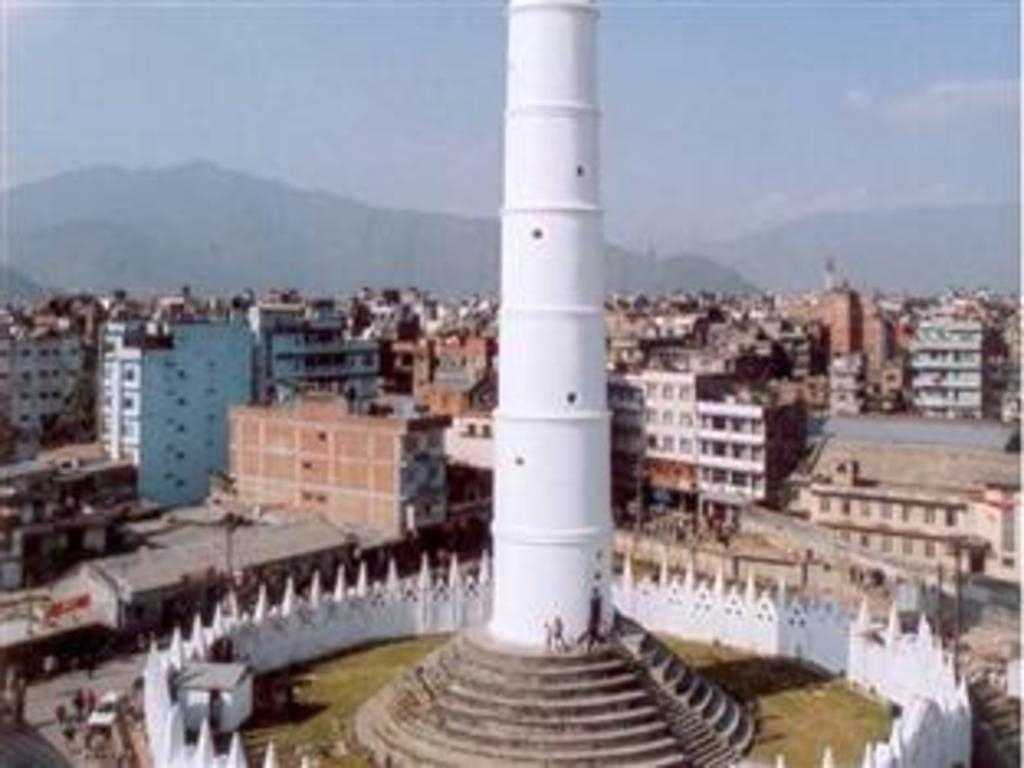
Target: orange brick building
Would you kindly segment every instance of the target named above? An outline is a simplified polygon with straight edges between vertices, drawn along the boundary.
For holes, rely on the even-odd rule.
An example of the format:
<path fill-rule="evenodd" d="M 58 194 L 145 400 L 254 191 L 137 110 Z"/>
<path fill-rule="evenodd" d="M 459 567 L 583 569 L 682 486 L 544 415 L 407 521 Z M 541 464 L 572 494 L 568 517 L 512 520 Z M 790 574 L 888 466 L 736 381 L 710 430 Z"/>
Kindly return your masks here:
<path fill-rule="evenodd" d="M 299 514 L 316 514 L 331 522 L 371 528 L 385 536 L 401 537 L 411 530 L 445 522 L 447 498 L 443 433 L 451 421 L 446 417 L 402 416 L 387 412 L 352 414 L 341 398 L 309 397 L 285 405 L 236 407 L 230 414 L 229 463 L 240 502 L 278 507 Z"/>

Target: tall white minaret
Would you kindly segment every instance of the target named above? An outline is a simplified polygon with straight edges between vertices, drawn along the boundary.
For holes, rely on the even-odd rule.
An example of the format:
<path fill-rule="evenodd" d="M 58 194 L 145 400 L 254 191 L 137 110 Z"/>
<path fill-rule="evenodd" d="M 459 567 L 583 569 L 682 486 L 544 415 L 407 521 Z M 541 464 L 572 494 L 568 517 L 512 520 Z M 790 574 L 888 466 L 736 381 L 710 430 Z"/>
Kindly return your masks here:
<path fill-rule="evenodd" d="M 586 628 L 595 586 L 601 596 L 603 620 L 610 616 L 610 577 L 609 418 L 606 402 L 604 303 L 605 289 L 600 184 L 596 57 L 597 6 L 594 0 L 509 0 L 509 17 L 504 206 L 502 217 L 502 301 L 500 319 L 500 392 L 496 418 L 494 547 L 495 591 L 490 633 L 499 640 L 527 646 L 543 646 L 544 624 L 560 616 L 567 639 L 574 639 Z"/>

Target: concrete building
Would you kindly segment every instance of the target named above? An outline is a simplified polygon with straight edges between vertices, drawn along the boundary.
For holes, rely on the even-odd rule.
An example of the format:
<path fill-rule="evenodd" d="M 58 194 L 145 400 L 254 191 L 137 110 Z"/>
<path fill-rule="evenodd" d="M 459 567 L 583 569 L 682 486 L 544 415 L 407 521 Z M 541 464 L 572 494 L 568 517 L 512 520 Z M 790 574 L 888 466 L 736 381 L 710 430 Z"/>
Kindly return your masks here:
<path fill-rule="evenodd" d="M 198 502 L 208 495 L 211 475 L 227 468 L 227 413 L 231 406 L 248 402 L 251 396 L 252 344 L 248 327 L 238 322 L 186 322 L 167 324 L 139 322 L 110 323 L 104 327 L 101 376 L 101 438 L 111 459 L 131 461 L 138 467 L 138 489 L 140 497 L 162 505 L 180 505 Z"/>
<path fill-rule="evenodd" d="M 864 410 L 866 389 L 865 372 L 865 356 L 859 352 L 846 355 L 833 357 L 829 369 L 829 411 L 834 415 L 858 415 Z"/>
<path fill-rule="evenodd" d="M 699 425 L 698 402 L 702 400 L 713 400 L 726 392 L 732 380 L 729 374 L 685 371 L 659 371 L 647 370 L 635 377 L 636 383 L 642 388 L 645 426 L 645 480 L 650 492 L 651 501 L 668 508 L 695 509 L 698 487 L 699 442 L 697 434 Z"/>
<path fill-rule="evenodd" d="M 754 502 L 779 503 L 783 482 L 800 461 L 805 444 L 807 422 L 805 404 L 798 398 L 782 395 L 774 390 L 737 387 L 732 391 L 713 400 L 703 400 L 697 403 L 698 482 L 702 513 L 712 519 L 725 520 L 734 519 L 746 505 Z"/>
<path fill-rule="evenodd" d="M 645 483 L 645 464 L 646 450 L 644 388 L 634 377 L 614 373 L 608 377 L 608 404 L 611 411 L 611 483 L 613 508 L 618 515 L 631 505 L 642 500 Z"/>
<path fill-rule="evenodd" d="M 284 405 L 237 407 L 230 414 L 230 470 L 240 502 L 279 508 L 297 517 L 318 516 L 335 524 L 358 525 L 397 539 L 422 528 L 443 523 L 446 518 L 446 474 L 443 437 L 451 419 L 371 408 L 367 413 L 353 413 L 344 398 L 309 395 Z"/>
<path fill-rule="evenodd" d="M 47 583 L 80 560 L 105 554 L 115 543 L 114 531 L 124 515 L 125 504 L 135 498 L 136 470 L 129 462 L 62 460 L 39 459 L 0 466 L 0 590 L 15 590 Z"/>
<path fill-rule="evenodd" d="M 494 365 L 497 355 L 497 342 L 494 338 L 451 336 L 419 344 L 417 351 L 416 375 L 414 381 L 415 400 L 434 414 L 455 417 L 468 413 L 493 410 L 497 401 L 497 385 Z"/>
<path fill-rule="evenodd" d="M 1019 455 L 963 445 L 952 446 L 853 440 L 829 437 L 815 453 L 801 478 L 798 504 L 811 521 L 834 530 L 840 541 L 906 565 L 934 572 L 941 564 L 948 575 L 956 571 L 958 552 L 963 573 L 986 574 L 999 579 L 1019 581 L 1020 539 L 1018 518 L 1020 513 Z"/>
<path fill-rule="evenodd" d="M 863 350 L 863 310 L 859 294 L 846 286 L 827 291 L 823 296 L 820 305 L 820 319 L 828 329 L 830 356 L 843 356 Z"/>
<path fill-rule="evenodd" d="M 22 460 L 34 457 L 45 435 L 58 419 L 69 413 L 75 388 L 81 384 L 84 367 L 82 342 L 77 333 L 42 329 L 34 330 L 20 326 L 9 319 L 0 322 L 0 417 L 6 422 L 5 439 L 0 446 L 0 458 L 7 460 Z"/>
<path fill-rule="evenodd" d="M 276 398 L 301 389 L 328 391 L 346 395 L 359 402 L 368 402 L 377 395 L 377 380 L 380 370 L 380 356 L 377 341 L 352 338 L 344 315 L 331 300 L 305 302 L 297 300 L 292 302 L 257 303 L 249 308 L 248 320 L 254 339 L 253 363 L 254 367 L 254 394 L 256 402 L 270 402 Z"/>
<path fill-rule="evenodd" d="M 920 414 L 932 417 L 955 418 L 983 418 L 986 406 L 985 333 L 980 321 L 945 318 L 935 318 L 922 322 L 918 327 L 911 346 L 910 366 L 912 374 L 913 405 Z"/>

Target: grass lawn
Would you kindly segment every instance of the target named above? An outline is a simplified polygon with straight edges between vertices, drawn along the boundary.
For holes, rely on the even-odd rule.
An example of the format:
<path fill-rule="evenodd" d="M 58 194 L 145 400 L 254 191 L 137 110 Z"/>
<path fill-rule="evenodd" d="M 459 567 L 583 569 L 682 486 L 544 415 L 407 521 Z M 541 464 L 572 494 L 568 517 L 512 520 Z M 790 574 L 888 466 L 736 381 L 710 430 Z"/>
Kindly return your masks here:
<path fill-rule="evenodd" d="M 891 727 L 891 719 L 885 704 L 857 692 L 841 680 L 831 679 L 788 660 L 760 658 L 738 650 L 683 641 L 666 636 L 661 638 L 693 668 L 720 685 L 742 702 L 756 701 L 758 711 L 758 729 L 750 758 L 772 766 L 777 755 L 782 754 L 790 767 L 819 766 L 826 745 L 831 747 L 838 766 L 860 766 L 866 742 L 887 740 Z"/>
<path fill-rule="evenodd" d="M 296 668 L 293 678 L 298 681 L 295 699 L 299 715 L 286 722 L 254 719 L 247 724 L 243 735 L 251 753 L 262 754 L 267 742 L 274 741 L 281 767 L 288 768 L 299 763 L 298 753 L 313 753 L 319 755 L 319 767 L 324 768 L 365 768 L 366 764 L 359 756 L 329 757 L 338 743 L 344 740 L 359 706 L 403 671 L 449 640 L 446 635 L 371 644 L 353 649 L 337 657 Z"/>
<path fill-rule="evenodd" d="M 833 680 L 786 660 L 760 658 L 732 649 L 687 642 L 665 636 L 667 644 L 695 668 L 744 702 L 757 701 L 759 726 L 751 757 L 758 762 L 773 766 L 776 755 L 782 754 L 791 768 L 818 766 L 825 746 L 831 745 L 838 766 L 859 766 L 867 741 L 887 739 L 892 724 L 885 705 L 856 692 L 840 680 Z M 344 743 L 358 707 L 395 677 L 449 640 L 446 635 L 364 645 L 333 658 L 294 669 L 297 714 L 288 721 L 253 718 L 243 733 L 250 754 L 261 757 L 267 741 L 274 741 L 282 768 L 298 767 L 300 754 L 317 754 L 320 768 L 366 768 L 365 762 L 356 755 L 337 756 L 335 747 Z"/>

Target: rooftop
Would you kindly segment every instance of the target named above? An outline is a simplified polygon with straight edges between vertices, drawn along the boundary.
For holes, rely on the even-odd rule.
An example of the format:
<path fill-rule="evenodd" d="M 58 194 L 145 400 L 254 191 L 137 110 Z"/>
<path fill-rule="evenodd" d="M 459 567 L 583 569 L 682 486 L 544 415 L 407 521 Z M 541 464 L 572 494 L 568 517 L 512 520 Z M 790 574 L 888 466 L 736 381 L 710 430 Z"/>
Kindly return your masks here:
<path fill-rule="evenodd" d="M 135 593 L 168 588 L 190 578 L 206 578 L 211 571 L 222 572 L 226 565 L 226 531 L 215 519 L 205 524 L 173 519 L 168 526 L 156 531 L 149 530 L 148 546 L 133 553 L 92 561 L 89 565 L 113 581 L 125 592 Z M 380 542 L 380 535 L 371 531 L 338 527 L 317 519 L 275 524 L 257 524 L 236 528 L 233 539 L 233 567 L 240 570 L 342 548 L 357 543 L 365 547 Z"/>
<path fill-rule="evenodd" d="M 967 448 L 997 452 L 1004 452 L 1017 427 L 998 422 L 969 419 L 961 420 L 941 420 L 904 416 L 863 416 L 859 417 L 834 417 L 811 420 L 808 425 L 808 437 L 832 437 L 837 439 L 885 445 L 921 445 L 951 448 Z"/>

